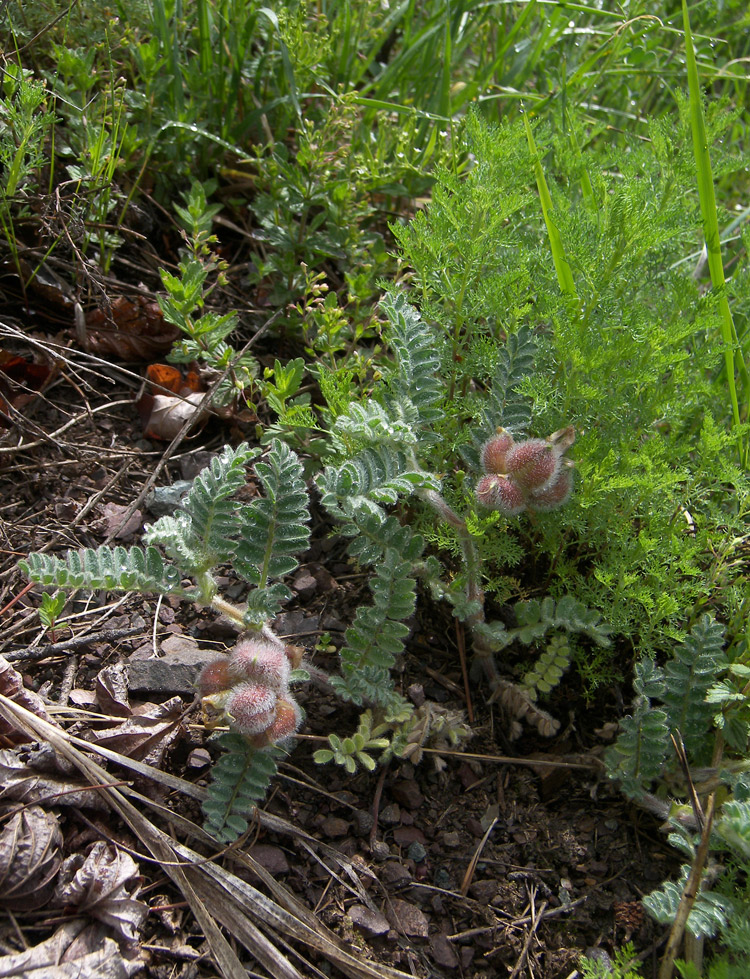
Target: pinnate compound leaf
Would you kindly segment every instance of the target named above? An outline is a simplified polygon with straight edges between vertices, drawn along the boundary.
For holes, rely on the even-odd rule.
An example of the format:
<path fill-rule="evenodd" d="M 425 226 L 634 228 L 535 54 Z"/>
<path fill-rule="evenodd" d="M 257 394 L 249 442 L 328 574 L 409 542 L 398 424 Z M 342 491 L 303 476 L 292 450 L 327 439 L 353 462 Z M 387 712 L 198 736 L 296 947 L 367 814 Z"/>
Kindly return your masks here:
<path fill-rule="evenodd" d="M 423 322 L 417 311 L 409 304 L 403 294 L 388 292 L 381 302 L 381 307 L 388 317 L 387 340 L 396 357 L 396 370 L 390 380 L 390 391 L 398 399 L 407 399 L 415 407 L 418 421 L 424 428 L 433 425 L 442 418 L 444 413 L 439 406 L 443 396 L 443 386 L 440 380 L 440 357 L 436 332 Z"/>
<path fill-rule="evenodd" d="M 256 748 L 245 738 L 234 731 L 215 739 L 224 752 L 212 769 L 212 781 L 208 787 L 208 794 L 202 806 L 205 818 L 204 829 L 220 842 L 232 842 L 246 831 L 249 818 L 256 804 L 264 798 L 269 785 L 277 770 L 277 759 L 284 756 L 284 751 L 276 746 Z"/>
<path fill-rule="evenodd" d="M 37 806 L 30 806 L 12 816 L 5 825 L 0 835 L 0 907 L 10 911 L 29 911 L 44 907 L 48 902 L 54 890 L 54 882 L 61 865 L 62 834 L 56 817 Z"/>
<path fill-rule="evenodd" d="M 171 594 L 192 597 L 180 585 L 182 575 L 177 567 L 166 562 L 160 552 L 154 546 L 129 548 L 102 546 L 95 550 L 68 551 L 65 558 L 38 552 L 33 552 L 18 564 L 29 578 L 46 586 L 55 586 L 66 589 L 84 588 Z"/>
<path fill-rule="evenodd" d="M 732 904 L 717 893 L 700 890 L 688 917 L 686 927 L 695 937 L 711 938 L 724 928 L 732 911 Z M 690 868 L 686 865 L 682 869 L 682 874 L 679 882 L 665 881 L 661 887 L 643 898 L 643 904 L 654 918 L 661 923 L 671 925 L 674 921 Z"/>
<path fill-rule="evenodd" d="M 265 460 L 256 464 L 255 472 L 264 490 L 264 496 L 243 507 L 240 518 L 239 541 L 234 562 L 235 569 L 244 577 L 264 590 L 268 588 L 270 580 L 288 574 L 298 566 L 297 556 L 307 547 L 309 536 L 308 496 L 303 477 L 302 465 L 297 456 L 287 445 L 275 439 Z M 270 598 L 271 606 L 275 605 L 276 591 Z"/>
<path fill-rule="evenodd" d="M 197 475 L 189 492 L 183 502 L 182 507 L 190 519 L 191 529 L 210 559 L 209 568 L 230 559 L 236 546 L 235 540 L 239 531 L 240 509 L 232 498 L 245 483 L 247 478 L 245 468 L 258 453 L 243 443 L 234 450 L 228 446 Z"/>

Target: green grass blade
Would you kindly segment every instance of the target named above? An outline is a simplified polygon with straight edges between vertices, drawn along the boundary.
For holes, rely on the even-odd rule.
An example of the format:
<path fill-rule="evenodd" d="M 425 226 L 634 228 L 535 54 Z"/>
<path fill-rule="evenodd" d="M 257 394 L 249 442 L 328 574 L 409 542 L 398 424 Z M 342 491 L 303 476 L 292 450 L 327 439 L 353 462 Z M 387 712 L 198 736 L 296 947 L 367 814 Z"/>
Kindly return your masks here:
<path fill-rule="evenodd" d="M 524 114 L 524 122 L 528 143 L 532 158 L 543 215 L 547 229 L 558 282 L 562 291 L 572 299 L 577 300 L 577 291 L 566 255 L 561 236 L 552 216 L 553 204 L 533 135 L 528 116 Z"/>
<path fill-rule="evenodd" d="M 710 275 L 713 287 L 718 293 L 727 382 L 734 426 L 738 429 L 741 453 L 744 459 L 745 450 L 739 431 L 741 420 L 735 378 L 736 371 L 742 379 L 746 398 L 750 392 L 750 378 L 743 358 L 726 292 L 712 170 L 703 113 L 700 84 L 686 1 L 682 0 L 689 96 L 690 117 L 700 202 Z"/>

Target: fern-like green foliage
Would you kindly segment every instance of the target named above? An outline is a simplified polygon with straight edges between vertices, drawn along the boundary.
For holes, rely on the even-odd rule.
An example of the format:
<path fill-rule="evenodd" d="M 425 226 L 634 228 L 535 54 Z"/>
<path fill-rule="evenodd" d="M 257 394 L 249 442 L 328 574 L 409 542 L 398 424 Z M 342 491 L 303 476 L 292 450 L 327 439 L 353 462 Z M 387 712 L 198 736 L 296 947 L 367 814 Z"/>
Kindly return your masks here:
<path fill-rule="evenodd" d="M 350 519 L 355 513 L 365 511 L 384 519 L 385 515 L 384 505 L 393 505 L 402 496 L 407 496 L 421 488 L 436 489 L 438 484 L 434 477 L 419 470 L 406 452 L 388 445 L 377 445 L 363 449 L 354 456 L 337 465 L 328 465 L 317 481 L 322 503 L 331 514 L 339 519 Z"/>
<path fill-rule="evenodd" d="M 537 699 L 538 694 L 547 695 L 559 683 L 564 673 L 571 663 L 572 653 L 568 638 L 558 635 L 552 637 L 532 669 L 525 673 L 521 685 L 533 700 Z"/>
<path fill-rule="evenodd" d="M 279 579 L 297 567 L 296 555 L 306 548 L 309 537 L 308 497 L 299 459 L 282 441 L 274 440 L 265 461 L 256 463 L 254 470 L 265 494 L 249 504 L 240 504 L 234 497 L 246 481 L 246 466 L 259 452 L 243 444 L 235 449 L 227 447 L 195 479 L 177 514 L 160 518 L 144 535 L 150 547 L 105 547 L 68 553 L 64 558 L 34 552 L 20 565 L 33 581 L 68 589 L 81 587 L 168 594 L 209 604 L 216 596 L 216 584 L 211 572 L 218 564 L 227 562 L 256 587 L 250 592 L 245 623 L 256 628 L 275 615 L 291 593 Z M 195 577 L 198 588 L 188 590 L 180 584 L 185 577 Z M 154 544 L 161 546 L 174 563 L 167 562 Z"/>
<path fill-rule="evenodd" d="M 622 719 L 617 740 L 605 757 L 610 777 L 619 780 L 624 792 L 631 797 L 638 797 L 660 776 L 669 760 L 676 766 L 669 736 L 671 732 L 683 739 L 689 761 L 694 764 L 704 763 L 711 752 L 714 708 L 706 699 L 710 687 L 727 664 L 727 658 L 723 650 L 724 628 L 706 613 L 696 623 L 683 644 L 675 649 L 671 658 L 662 669 L 647 657 L 636 664 L 634 684 L 636 695 L 632 714 Z"/>
<path fill-rule="evenodd" d="M 528 645 L 541 639 L 551 630 L 564 630 L 569 633 L 585 635 L 600 646 L 609 646 L 611 642 L 609 628 L 598 613 L 590 609 L 569 594 L 556 601 L 550 595 L 541 600 L 522 601 L 515 604 L 514 609 L 518 623 L 517 627 L 509 629 L 501 622 L 494 622 L 482 627 L 481 631 L 499 652 L 517 640 Z"/>
<path fill-rule="evenodd" d="M 435 333 L 422 320 L 401 294 L 388 294 L 381 305 L 388 319 L 383 335 L 394 353 L 394 366 L 383 368 L 383 381 L 374 392 L 372 400 L 364 404 L 353 402 L 345 413 L 339 414 L 331 432 L 332 449 L 340 460 L 325 467 L 317 482 L 323 506 L 339 520 L 351 519 L 355 514 L 368 512 L 384 520 L 386 506 L 421 489 L 437 490 L 438 484 L 434 476 L 422 470 L 417 461 L 416 452 L 419 446 L 434 439 L 433 426 L 442 416 L 443 387 L 438 379 L 440 363 Z"/>
<path fill-rule="evenodd" d="M 525 432 L 531 421 L 531 400 L 521 389 L 521 384 L 535 372 L 537 347 L 529 327 L 521 326 L 517 333 L 508 335 L 505 343 L 499 347 L 497 365 L 490 380 L 487 398 L 482 402 L 480 415 L 487 437 L 494 433 L 496 426 L 500 425 L 513 432 Z"/>
<path fill-rule="evenodd" d="M 81 551 L 69 551 L 64 558 L 38 552 L 30 553 L 28 558 L 19 562 L 19 566 L 30 579 L 46 586 L 55 586 L 65 589 L 100 589 L 171 594 L 193 600 L 197 599 L 198 591 L 182 588 L 180 583 L 183 577 L 178 567 L 165 561 L 161 553 L 154 547 L 134 547 L 127 549 L 120 546 L 114 548 L 103 546 L 97 549 L 85 549 Z"/>
<path fill-rule="evenodd" d="M 174 515 L 162 517 L 148 529 L 144 537 L 149 543 L 161 545 L 169 556 L 173 558 L 185 575 L 199 576 L 222 563 L 230 561 L 235 553 L 240 525 L 240 509 L 233 497 L 246 480 L 245 466 L 259 453 L 243 443 L 236 450 L 228 446 L 197 475 L 178 512 Z"/>
<path fill-rule="evenodd" d="M 405 560 L 392 548 L 387 548 L 369 584 L 373 599 L 372 606 L 360 607 L 352 624 L 345 633 L 345 645 L 340 651 L 341 677 L 331 677 L 331 683 L 339 695 L 359 705 L 366 700 L 390 709 L 396 709 L 403 701 L 394 691 L 390 671 L 395 663 L 396 656 L 403 651 L 405 638 L 410 631 L 403 621 L 413 613 L 415 605 L 415 583 L 412 577 L 413 560 L 410 556 Z M 412 538 L 413 545 L 410 554 L 421 553 L 422 542 L 420 538 Z"/>
<path fill-rule="evenodd" d="M 388 377 L 388 399 L 391 404 L 399 406 L 407 415 L 415 415 L 412 430 L 418 432 L 422 439 L 435 437 L 430 430 L 444 415 L 441 403 L 444 397 L 444 386 L 439 380 L 441 360 L 435 331 L 428 328 L 414 308 L 407 301 L 403 293 L 388 293 L 381 302 L 381 307 L 388 319 L 387 335 L 389 346 L 395 356 L 396 370 Z"/>
<path fill-rule="evenodd" d="M 709 938 L 716 936 L 726 925 L 733 908 L 731 903 L 721 895 L 714 892 L 702 890 L 698 892 L 695 902 L 688 917 L 686 927 L 694 936 Z M 665 881 L 660 888 L 643 897 L 643 904 L 656 920 L 664 924 L 671 924 L 674 920 L 690 870 L 690 865 L 684 865 L 678 882 Z"/>
<path fill-rule="evenodd" d="M 707 693 L 714 681 L 727 665 L 728 661 L 723 649 L 724 641 L 724 628 L 706 613 L 696 623 L 682 645 L 675 646 L 673 654 L 664 666 L 664 677 L 665 687 L 662 701 L 668 715 L 671 728 L 680 734 L 690 758 L 697 764 L 710 758 L 711 742 L 707 734 L 711 731 L 714 708 L 706 700 Z"/>
<path fill-rule="evenodd" d="M 342 675 L 330 679 L 340 696 L 357 704 L 369 701 L 396 712 L 403 704 L 403 700 L 395 693 L 390 671 L 404 647 L 404 640 L 409 631 L 404 622 L 414 611 L 416 597 L 415 568 L 420 562 L 425 541 L 407 526 L 403 526 L 394 515 L 382 521 L 377 515 L 365 512 L 342 526 L 342 534 L 352 538 L 347 551 L 363 565 L 375 565 L 375 573 L 369 583 L 374 604 L 359 608 L 352 624 L 345 633 L 345 644 L 340 653 Z"/>
<path fill-rule="evenodd" d="M 306 548 L 309 537 L 309 522 L 308 499 L 301 463 L 295 453 L 283 442 L 275 440 L 265 461 L 257 463 L 254 469 L 264 491 L 264 496 L 243 507 L 239 516 L 239 539 L 233 562 L 235 570 L 258 587 L 250 594 L 247 616 L 247 624 L 256 624 L 274 616 L 292 593 L 278 579 L 296 568 L 298 554 Z"/>
<path fill-rule="evenodd" d="M 204 829 L 221 842 L 231 842 L 247 830 L 249 818 L 255 805 L 263 799 L 270 783 L 277 771 L 277 760 L 285 754 L 283 750 L 274 746 L 255 748 L 241 735 L 231 732 L 217 736 L 216 742 L 223 752 L 211 770 L 212 779 L 203 806 L 205 818 Z"/>

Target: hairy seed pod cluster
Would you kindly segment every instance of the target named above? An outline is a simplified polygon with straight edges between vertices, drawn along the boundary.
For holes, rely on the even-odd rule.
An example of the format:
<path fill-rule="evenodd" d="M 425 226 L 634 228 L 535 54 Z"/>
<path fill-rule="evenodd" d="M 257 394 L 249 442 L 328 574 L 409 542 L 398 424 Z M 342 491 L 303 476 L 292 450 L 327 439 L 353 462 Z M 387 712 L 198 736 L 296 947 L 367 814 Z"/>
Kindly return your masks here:
<path fill-rule="evenodd" d="M 206 665 L 199 676 L 197 683 L 204 704 L 211 708 L 236 731 L 245 736 L 258 748 L 290 737 L 297 731 L 302 719 L 302 712 L 289 690 L 290 671 L 299 665 L 303 651 L 298 647 L 290 647 L 259 637 L 239 641 L 230 654 Z"/>
<path fill-rule="evenodd" d="M 516 442 L 507 430 L 498 427 L 495 435 L 482 446 L 481 459 L 485 475 L 480 478 L 475 491 L 478 502 L 487 508 L 497 510 L 507 516 L 515 516 L 525 511 L 547 511 L 559 507 L 569 499 L 573 489 L 572 462 L 565 455 L 575 440 L 575 431 L 571 426 L 557 432 L 545 439 L 532 438 Z"/>

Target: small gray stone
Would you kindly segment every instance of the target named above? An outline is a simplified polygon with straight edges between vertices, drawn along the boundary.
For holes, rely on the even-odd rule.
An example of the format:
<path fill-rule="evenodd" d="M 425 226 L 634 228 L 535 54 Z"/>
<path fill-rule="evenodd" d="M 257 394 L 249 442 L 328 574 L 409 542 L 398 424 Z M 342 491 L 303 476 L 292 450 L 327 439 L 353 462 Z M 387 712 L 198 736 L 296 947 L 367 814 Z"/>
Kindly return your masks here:
<path fill-rule="evenodd" d="M 399 824 L 401 817 L 399 805 L 394 803 L 385 807 L 381 810 L 379 818 L 382 825 L 387 826 L 394 826 Z"/>
<path fill-rule="evenodd" d="M 195 694 L 195 683 L 202 667 L 220 657 L 214 652 L 198 646 L 193 642 L 181 636 L 171 636 L 162 641 L 161 648 L 167 654 L 160 658 L 153 658 L 131 662 L 127 665 L 127 677 L 130 691 L 179 693 L 191 696 Z"/>
<path fill-rule="evenodd" d="M 385 861 L 390 855 L 390 848 L 384 841 L 376 840 L 371 844 L 371 853 L 374 860 L 380 862 Z"/>
<path fill-rule="evenodd" d="M 292 587 L 295 593 L 302 599 L 308 599 L 312 597 L 317 590 L 318 585 L 316 579 L 308 572 L 302 572 L 293 579 Z"/>
<path fill-rule="evenodd" d="M 357 834 L 363 836 L 368 834 L 374 825 L 374 818 L 371 812 L 357 809 L 353 813 L 353 815 Z"/>
<path fill-rule="evenodd" d="M 372 911 L 363 905 L 355 904 L 349 910 L 348 914 L 355 926 L 361 930 L 371 935 L 381 935 L 385 934 L 389 931 L 390 927 L 388 920 L 380 913 Z"/>
<path fill-rule="evenodd" d="M 290 869 L 286 855 L 280 847 L 269 844 L 254 844 L 249 850 L 249 854 L 266 870 L 274 876 L 288 873 Z"/>
<path fill-rule="evenodd" d="M 477 880 L 470 885 L 469 892 L 473 898 L 482 904 L 489 904 L 496 895 L 498 891 L 498 883 L 494 880 Z"/>
<path fill-rule="evenodd" d="M 420 842 L 416 841 L 409 845 L 407 852 L 408 857 L 418 863 L 424 861 L 427 855 L 427 852 L 424 846 Z"/>
<path fill-rule="evenodd" d="M 145 504 L 148 511 L 151 515 L 157 518 L 173 513 L 180 505 L 192 486 L 192 481 L 179 480 L 166 487 L 157 487 L 146 496 Z"/>
<path fill-rule="evenodd" d="M 381 878 L 384 883 L 392 885 L 402 884 L 412 879 L 408 870 L 402 864 L 395 861 L 388 861 L 385 865 L 381 874 Z"/>

